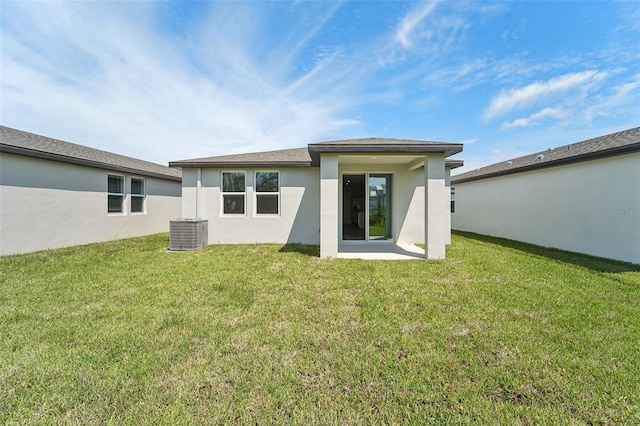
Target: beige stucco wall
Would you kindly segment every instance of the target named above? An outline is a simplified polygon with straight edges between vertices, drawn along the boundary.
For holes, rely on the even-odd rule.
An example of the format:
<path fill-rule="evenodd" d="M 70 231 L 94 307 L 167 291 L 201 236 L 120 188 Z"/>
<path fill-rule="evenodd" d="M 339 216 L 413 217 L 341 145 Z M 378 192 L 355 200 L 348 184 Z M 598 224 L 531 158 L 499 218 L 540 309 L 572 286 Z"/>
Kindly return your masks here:
<path fill-rule="evenodd" d="M 320 253 L 321 257 L 337 257 L 339 247 L 339 243 L 341 200 L 341 183 L 339 172 L 339 165 L 338 156 L 332 153 L 322 153 L 320 163 L 320 211 L 321 215 L 320 220 Z"/>
<path fill-rule="evenodd" d="M 183 169 L 183 198 L 182 217 L 199 217 L 208 220 L 208 235 L 210 244 L 291 243 L 319 244 L 320 209 L 319 204 L 319 170 L 315 168 L 299 168 L 259 169 L 259 171 L 280 171 L 280 214 L 276 216 L 255 215 L 255 201 L 254 182 L 256 169 L 241 168 L 236 171 L 246 171 L 246 204 L 245 215 L 235 216 L 222 216 L 222 198 L 220 190 L 222 170 L 210 168 L 196 169 Z M 200 173 L 200 185 L 198 185 L 198 173 Z"/>
<path fill-rule="evenodd" d="M 130 207 L 129 176 L 145 178 L 146 192 L 146 214 L 119 214 L 111 215 L 107 213 L 107 176 L 110 172 L 105 170 L 5 153 L 0 153 L 0 255 L 16 254 L 144 235 L 169 231 L 169 220 L 180 216 L 180 182 L 114 172 L 113 174 L 124 175 L 127 188 L 125 211 Z"/>
<path fill-rule="evenodd" d="M 640 152 L 619 156 L 470 182 L 455 184 L 456 210 L 452 217 L 452 225 L 454 229 L 495 236 L 640 264 Z"/>

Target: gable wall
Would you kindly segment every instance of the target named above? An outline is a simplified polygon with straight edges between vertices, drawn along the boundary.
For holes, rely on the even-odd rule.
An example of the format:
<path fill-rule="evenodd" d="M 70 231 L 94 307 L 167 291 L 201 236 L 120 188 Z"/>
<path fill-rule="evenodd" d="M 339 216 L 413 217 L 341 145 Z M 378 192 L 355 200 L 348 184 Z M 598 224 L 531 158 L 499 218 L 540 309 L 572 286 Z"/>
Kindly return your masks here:
<path fill-rule="evenodd" d="M 455 212 L 452 216 L 453 229 L 500 237 L 640 264 L 640 152 L 596 160 L 452 185 L 455 189 Z"/>
<path fill-rule="evenodd" d="M 113 174 L 125 176 L 126 191 L 125 202 L 125 213 L 130 210 L 129 181 L 130 176 L 144 178 L 146 187 L 145 214 L 107 214 L 107 179 L 108 171 L 94 168 L 0 152 L 0 255 L 23 253 L 40 250 L 78 245 L 169 231 L 169 219 L 178 218 L 180 211 L 180 182 L 114 172 Z"/>

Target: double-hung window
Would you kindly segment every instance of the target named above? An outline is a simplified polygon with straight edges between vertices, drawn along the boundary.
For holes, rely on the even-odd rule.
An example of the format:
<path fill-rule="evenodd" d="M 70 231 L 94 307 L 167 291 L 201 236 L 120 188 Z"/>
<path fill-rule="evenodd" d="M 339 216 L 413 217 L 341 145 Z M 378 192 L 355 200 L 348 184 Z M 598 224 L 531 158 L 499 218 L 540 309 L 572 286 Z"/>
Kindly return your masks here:
<path fill-rule="evenodd" d="M 145 189 L 145 180 L 141 178 L 135 178 L 131 177 L 131 189 L 130 193 L 131 197 L 131 213 L 144 213 Z"/>
<path fill-rule="evenodd" d="M 116 175 L 108 174 L 108 213 L 122 213 L 124 212 L 123 208 L 125 195 L 124 188 L 125 188 L 124 181 L 125 183 L 124 176 Z"/>
<path fill-rule="evenodd" d="M 245 172 L 222 172 L 222 184 L 223 214 L 226 215 L 245 215 L 246 177 Z"/>
<path fill-rule="evenodd" d="M 256 213 L 258 215 L 275 215 L 279 214 L 279 173 L 270 171 L 260 171 L 255 173 Z"/>

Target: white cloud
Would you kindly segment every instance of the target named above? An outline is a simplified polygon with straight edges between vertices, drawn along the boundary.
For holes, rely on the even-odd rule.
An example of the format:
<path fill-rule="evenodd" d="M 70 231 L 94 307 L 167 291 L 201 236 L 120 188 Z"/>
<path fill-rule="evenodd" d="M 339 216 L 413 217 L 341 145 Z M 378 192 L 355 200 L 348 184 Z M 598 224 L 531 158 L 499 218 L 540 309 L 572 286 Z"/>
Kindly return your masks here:
<path fill-rule="evenodd" d="M 251 8 L 233 7 L 226 3 L 202 4 L 210 10 L 182 37 L 169 37 L 158 27 L 156 3 L 137 2 L 81 3 L 74 2 L 44 3 L 36 7 L 15 2 L 3 4 L 2 49 L 2 120 L 6 125 L 160 163 L 181 159 L 251 150 L 256 151 L 303 146 L 310 141 L 325 138 L 357 122 L 346 117 L 346 110 L 356 99 L 349 95 L 357 82 L 357 74 L 330 55 L 308 64 L 308 70 L 295 70 L 293 58 L 301 51 L 301 40 L 310 40 L 335 10 L 335 6 L 319 4 L 306 22 L 282 30 L 277 47 L 261 48 L 264 43 L 259 27 L 269 21 L 269 7 L 258 4 Z M 307 29 L 308 22 L 316 23 Z"/>
<path fill-rule="evenodd" d="M 471 138 L 469 139 L 463 140 L 459 142 L 465 145 L 469 145 L 474 143 L 480 140 L 479 138 Z"/>
<path fill-rule="evenodd" d="M 436 2 L 428 2 L 421 4 L 404 16 L 397 29 L 395 35 L 395 40 L 401 44 L 405 48 L 410 48 L 413 43 L 412 37 L 416 29 L 420 24 L 436 7 L 438 3 Z"/>
<path fill-rule="evenodd" d="M 633 94 L 640 86 L 640 73 L 634 76 L 632 81 L 621 83 L 613 88 L 611 96 L 607 97 L 599 106 L 608 108 L 612 108 L 630 104 L 636 100 L 633 96 Z"/>
<path fill-rule="evenodd" d="M 561 120 L 567 117 L 567 113 L 563 110 L 559 108 L 555 108 L 547 107 L 525 118 L 520 118 L 510 122 L 504 122 L 501 127 L 503 130 L 512 128 L 517 127 L 529 127 L 538 124 L 542 121 L 549 118 Z"/>
<path fill-rule="evenodd" d="M 640 89 L 640 74 L 636 74 L 628 81 L 621 81 L 607 92 L 603 93 L 596 99 L 582 110 L 579 113 L 575 118 L 576 121 L 588 125 L 592 125 L 593 121 L 600 118 L 627 117 L 635 127 L 640 120 L 640 110 L 638 96 Z"/>
<path fill-rule="evenodd" d="M 363 123 L 359 120 L 351 119 L 338 119 L 340 120 L 335 120 L 331 122 L 331 125 L 338 126 L 352 126 L 361 124 Z"/>
<path fill-rule="evenodd" d="M 521 88 L 503 91 L 493 99 L 484 114 L 484 118 L 488 120 L 498 116 L 503 115 L 515 109 L 528 106 L 551 95 L 561 92 L 566 92 L 573 89 L 580 89 L 584 90 L 588 89 L 590 84 L 604 79 L 609 75 L 605 72 L 601 72 L 593 70 L 566 74 L 558 77 L 553 78 L 545 82 L 539 82 L 533 83 Z"/>

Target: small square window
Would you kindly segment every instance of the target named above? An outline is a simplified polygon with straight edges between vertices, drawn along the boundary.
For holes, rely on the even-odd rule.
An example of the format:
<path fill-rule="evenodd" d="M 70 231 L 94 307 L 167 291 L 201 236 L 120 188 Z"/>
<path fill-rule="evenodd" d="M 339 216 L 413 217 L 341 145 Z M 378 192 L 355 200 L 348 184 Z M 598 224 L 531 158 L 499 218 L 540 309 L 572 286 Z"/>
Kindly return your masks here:
<path fill-rule="evenodd" d="M 279 198 L 277 194 L 274 195 L 256 194 L 257 204 L 257 214 L 278 214 L 278 198 Z"/>
<path fill-rule="evenodd" d="M 245 192 L 246 185 L 245 182 L 245 172 L 223 172 L 223 192 Z"/>
<path fill-rule="evenodd" d="M 239 195 L 225 194 L 224 197 L 224 214 L 244 214 L 244 198 L 245 200 L 244 194 Z"/>

